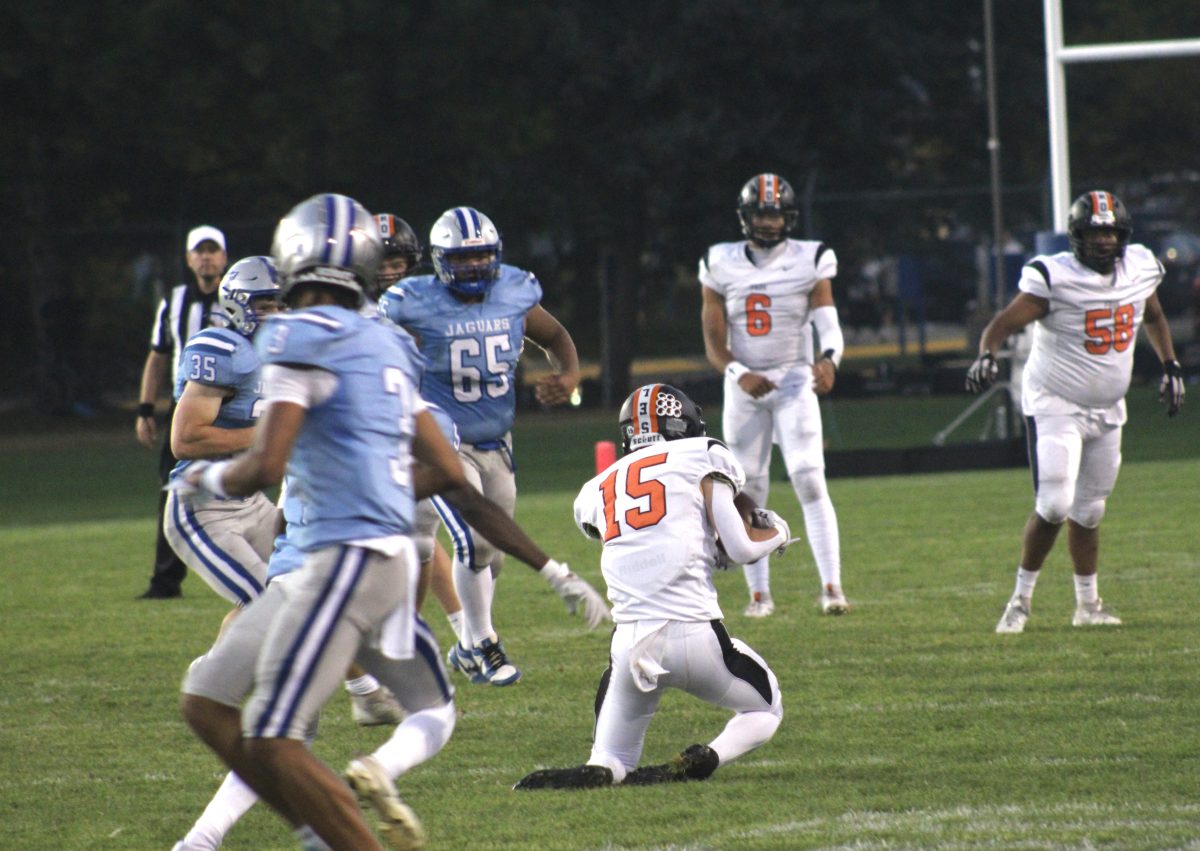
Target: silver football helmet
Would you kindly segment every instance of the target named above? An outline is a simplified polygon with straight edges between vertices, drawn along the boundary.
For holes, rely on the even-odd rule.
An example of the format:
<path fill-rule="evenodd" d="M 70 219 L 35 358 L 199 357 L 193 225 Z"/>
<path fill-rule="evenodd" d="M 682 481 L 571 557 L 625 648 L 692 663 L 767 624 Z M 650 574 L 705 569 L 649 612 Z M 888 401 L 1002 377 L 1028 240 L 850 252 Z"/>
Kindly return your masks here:
<path fill-rule="evenodd" d="M 456 207 L 443 213 L 432 226 L 429 243 L 431 260 L 438 278 L 453 292 L 466 296 L 477 296 L 486 292 L 498 276 L 501 262 L 502 243 L 498 230 L 488 217 L 472 207 Z"/>
<path fill-rule="evenodd" d="M 280 287 L 276 268 L 272 258 L 264 256 L 252 256 L 241 259 L 228 270 L 219 285 L 217 304 L 220 312 L 238 332 L 248 337 L 253 336 L 263 316 L 262 303 L 265 298 L 278 306 L 280 299 Z"/>
<path fill-rule="evenodd" d="M 279 223 L 275 232 L 272 250 L 281 280 L 281 292 L 285 301 L 293 286 L 302 283 L 314 283 L 346 289 L 356 294 L 361 305 L 365 291 L 373 286 L 383 251 L 383 244 L 376 221 L 360 203 L 344 195 L 329 193 L 314 196 L 294 207 Z"/>

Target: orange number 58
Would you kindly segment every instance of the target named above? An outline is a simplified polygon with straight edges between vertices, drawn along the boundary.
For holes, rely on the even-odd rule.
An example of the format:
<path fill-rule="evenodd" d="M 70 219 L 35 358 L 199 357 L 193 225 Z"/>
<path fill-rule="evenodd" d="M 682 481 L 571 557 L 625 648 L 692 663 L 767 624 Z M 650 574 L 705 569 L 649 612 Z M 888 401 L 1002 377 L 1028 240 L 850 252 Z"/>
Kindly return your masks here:
<path fill-rule="evenodd" d="M 1115 310 L 1103 309 L 1088 310 L 1085 314 L 1085 332 L 1088 339 L 1084 344 L 1087 351 L 1094 355 L 1103 355 L 1114 349 L 1118 352 L 1123 352 L 1131 346 L 1134 340 L 1134 305 L 1119 305 Z"/>

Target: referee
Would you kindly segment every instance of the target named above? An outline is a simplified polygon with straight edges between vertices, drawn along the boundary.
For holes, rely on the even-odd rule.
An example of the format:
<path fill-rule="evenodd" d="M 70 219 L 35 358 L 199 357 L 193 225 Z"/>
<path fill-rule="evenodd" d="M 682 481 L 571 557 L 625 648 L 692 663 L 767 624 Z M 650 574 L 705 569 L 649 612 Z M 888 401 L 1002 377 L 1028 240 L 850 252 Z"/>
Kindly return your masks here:
<path fill-rule="evenodd" d="M 207 224 L 191 229 L 186 238 L 186 262 L 195 279 L 175 286 L 159 304 L 151 332 L 150 349 L 144 365 L 140 388 L 136 425 L 137 441 L 152 449 L 159 437 L 155 413 L 155 403 L 170 368 L 172 398 L 179 367 L 179 358 L 189 338 L 211 324 L 210 317 L 216 305 L 218 287 L 227 264 L 226 244 L 223 232 Z M 160 490 L 158 506 L 156 552 L 149 586 L 139 599 L 164 599 L 182 596 L 181 584 L 186 574 L 186 567 L 171 548 L 163 532 L 163 515 L 166 493 Z M 165 422 L 160 458 L 160 481 L 165 485 L 176 462 L 170 447 L 171 424 L 175 408 L 173 400 Z"/>

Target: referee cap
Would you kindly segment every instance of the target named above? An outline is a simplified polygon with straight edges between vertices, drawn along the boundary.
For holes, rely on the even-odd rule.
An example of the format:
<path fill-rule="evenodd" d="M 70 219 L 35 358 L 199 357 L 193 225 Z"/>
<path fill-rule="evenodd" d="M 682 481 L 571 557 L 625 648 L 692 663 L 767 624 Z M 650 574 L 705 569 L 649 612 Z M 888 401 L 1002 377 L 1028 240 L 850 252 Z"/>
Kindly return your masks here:
<path fill-rule="evenodd" d="M 226 251 L 226 244 L 225 237 L 222 231 L 212 226 L 206 225 L 202 225 L 192 229 L 187 235 L 186 246 L 186 251 L 193 251 L 203 241 L 210 240 L 216 243 L 222 251 Z"/>

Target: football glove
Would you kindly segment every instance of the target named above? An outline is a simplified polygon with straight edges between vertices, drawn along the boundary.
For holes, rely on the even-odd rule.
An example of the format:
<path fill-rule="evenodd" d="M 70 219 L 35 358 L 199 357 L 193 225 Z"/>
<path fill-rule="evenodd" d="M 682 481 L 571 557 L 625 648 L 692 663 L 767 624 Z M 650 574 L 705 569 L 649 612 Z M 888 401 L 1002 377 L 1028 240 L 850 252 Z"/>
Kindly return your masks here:
<path fill-rule="evenodd" d="M 985 351 L 975 359 L 969 368 L 966 375 L 966 389 L 973 393 L 980 393 L 994 382 L 998 376 L 999 370 L 998 365 L 990 352 Z"/>
<path fill-rule="evenodd" d="M 1185 391 L 1184 375 L 1180 364 L 1176 359 L 1164 363 L 1164 374 L 1160 383 L 1159 401 L 1167 403 L 1167 413 L 1169 417 L 1175 416 L 1179 411 L 1184 401 Z"/>
<path fill-rule="evenodd" d="M 540 570 L 563 601 L 571 615 L 580 614 L 584 619 L 589 629 L 596 629 L 603 621 L 612 621 L 612 615 L 603 597 L 585 580 L 570 571 L 567 565 L 557 562 L 552 559 Z"/>
<path fill-rule="evenodd" d="M 772 553 L 777 556 L 783 555 L 789 545 L 794 542 L 790 535 L 790 527 L 782 517 L 770 509 L 756 508 L 751 512 L 751 527 L 761 529 L 775 529 L 782 535 L 783 543 Z"/>
<path fill-rule="evenodd" d="M 181 500 L 194 506 L 201 506 L 213 499 L 215 495 L 203 487 L 202 476 L 205 470 L 211 466 L 213 462 L 206 460 L 198 460 L 189 465 L 184 474 L 171 480 L 163 487 L 164 491 L 175 493 Z"/>

